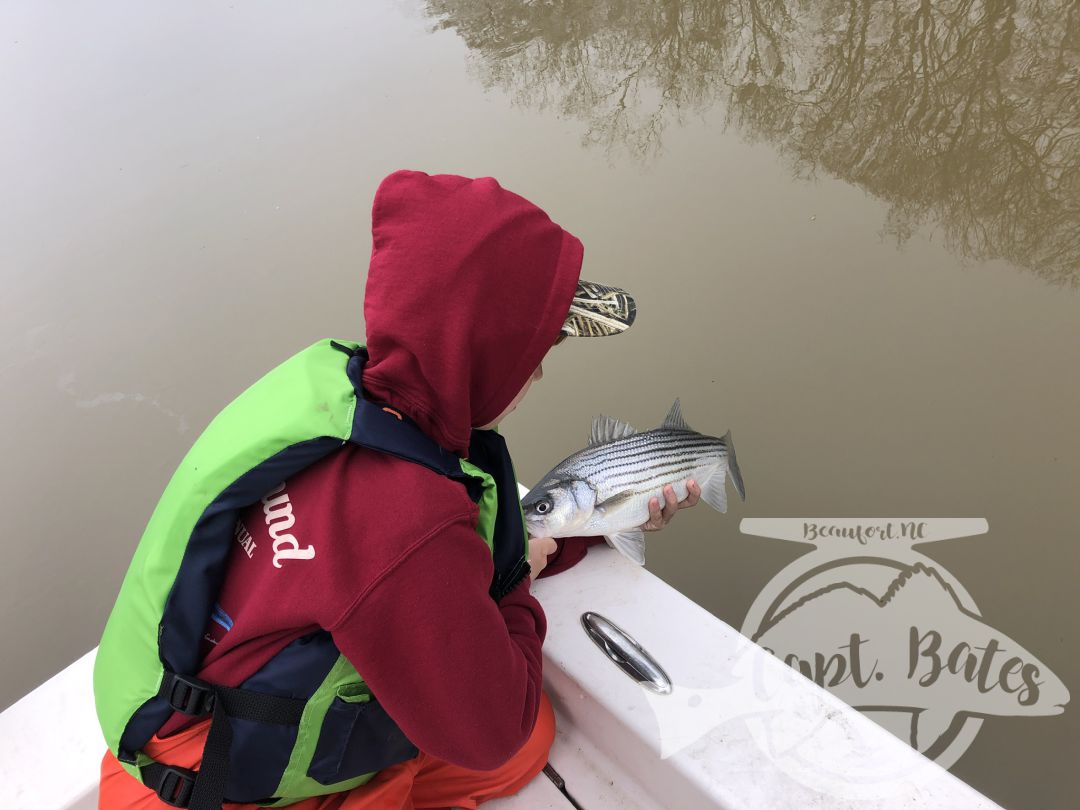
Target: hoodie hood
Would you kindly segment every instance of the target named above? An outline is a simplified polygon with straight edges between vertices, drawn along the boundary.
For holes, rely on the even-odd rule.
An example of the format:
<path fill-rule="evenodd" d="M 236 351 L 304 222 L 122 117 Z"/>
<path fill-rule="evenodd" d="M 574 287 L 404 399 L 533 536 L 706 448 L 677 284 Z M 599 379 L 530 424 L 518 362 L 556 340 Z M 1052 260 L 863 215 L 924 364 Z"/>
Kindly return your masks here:
<path fill-rule="evenodd" d="M 519 392 L 558 337 L 571 304 L 581 269 L 583 247 L 578 239 L 551 221 L 545 211 L 502 187 L 493 179 L 399 171 L 384 179 L 376 193 L 373 209 L 373 248 L 364 301 L 369 359 L 363 381 L 369 396 L 401 410 L 444 448 L 466 456 L 472 428 L 494 421 Z"/>

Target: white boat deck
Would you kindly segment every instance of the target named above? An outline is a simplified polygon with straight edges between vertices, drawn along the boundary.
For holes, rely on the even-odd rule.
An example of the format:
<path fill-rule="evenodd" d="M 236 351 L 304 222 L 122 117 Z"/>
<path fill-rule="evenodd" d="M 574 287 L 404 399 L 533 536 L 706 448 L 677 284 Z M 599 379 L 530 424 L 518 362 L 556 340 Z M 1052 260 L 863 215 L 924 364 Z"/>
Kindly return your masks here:
<path fill-rule="evenodd" d="M 991 810 L 997 806 L 863 716 L 804 679 L 663 582 L 604 547 L 595 547 L 577 567 L 561 575 L 536 582 L 534 590 L 547 611 L 549 629 L 545 649 L 545 684 L 557 714 L 558 732 L 549 761 L 565 782 L 567 791 L 582 808 L 766 810 L 801 807 L 836 808 L 843 810 L 933 810 Z M 96 780 L 104 746 L 94 713 L 91 683 L 93 650 L 0 715 L 0 806 L 6 810 L 91 810 L 96 807 Z M 585 610 L 601 613 L 635 637 L 665 668 L 675 687 L 670 695 L 649 694 L 605 657 L 583 631 L 579 618 Z M 487 804 L 495 810 L 569 808 L 571 803 L 543 774 L 516 796 Z"/>

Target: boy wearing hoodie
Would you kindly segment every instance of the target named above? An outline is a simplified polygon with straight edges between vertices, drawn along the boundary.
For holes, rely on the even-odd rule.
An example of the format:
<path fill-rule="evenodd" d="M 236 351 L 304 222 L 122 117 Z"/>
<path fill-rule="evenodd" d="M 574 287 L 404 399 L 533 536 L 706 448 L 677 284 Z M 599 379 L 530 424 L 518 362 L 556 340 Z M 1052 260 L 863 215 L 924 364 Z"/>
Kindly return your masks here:
<path fill-rule="evenodd" d="M 492 553 L 479 534 L 480 509 L 460 482 L 393 455 L 349 443 L 293 476 L 240 514 L 226 575 L 203 639 L 199 680 L 226 687 L 239 687 L 287 645 L 325 631 L 418 754 L 383 768 L 359 788 L 300 800 L 295 810 L 470 806 L 515 793 L 542 769 L 554 734 L 554 716 L 541 684 L 545 614 L 529 591 L 530 577 L 562 571 L 579 561 L 596 538 L 530 539 L 528 566 L 520 565 L 496 587 Z M 634 301 L 622 290 L 579 281 L 582 244 L 530 202 L 500 187 L 495 180 L 400 171 L 382 181 L 373 205 L 373 247 L 364 303 L 367 338 L 363 383 L 366 398 L 416 427 L 443 449 L 490 472 L 510 465 L 504 442 L 494 429 L 542 375 L 542 358 L 566 336 L 606 336 L 627 329 L 634 319 Z M 176 711 L 143 749 L 154 761 L 198 772 L 210 723 Z M 132 778 L 109 752 L 102 763 L 101 809 L 166 808 L 160 793 Z M 700 490 L 695 485 L 680 505 L 669 487 L 663 507 L 655 502 L 647 530 L 664 526 L 679 508 L 696 504 Z M 499 503 L 517 503 L 517 493 L 499 493 Z M 190 797 L 171 792 L 167 797 L 182 807 Z"/>

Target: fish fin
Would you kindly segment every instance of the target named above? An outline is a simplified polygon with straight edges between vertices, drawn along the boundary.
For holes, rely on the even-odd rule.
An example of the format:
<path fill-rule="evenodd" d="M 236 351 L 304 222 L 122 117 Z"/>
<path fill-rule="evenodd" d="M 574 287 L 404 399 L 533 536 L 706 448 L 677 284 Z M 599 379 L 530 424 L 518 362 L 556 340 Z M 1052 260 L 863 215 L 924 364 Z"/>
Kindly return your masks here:
<path fill-rule="evenodd" d="M 955 713 L 949 710 L 935 709 L 927 709 L 918 712 L 912 722 L 912 736 L 911 743 L 912 747 L 921 752 L 925 752 L 943 735 L 948 732 L 956 718 Z"/>
<path fill-rule="evenodd" d="M 601 415 L 594 419 L 589 440 L 589 446 L 608 442 L 627 437 L 636 433 L 635 429 L 627 423 L 614 418 Z"/>
<path fill-rule="evenodd" d="M 605 500 L 594 505 L 594 511 L 601 512 L 609 517 L 611 512 L 626 504 L 629 500 L 633 498 L 634 492 L 623 492 L 615 495 Z"/>
<path fill-rule="evenodd" d="M 676 398 L 661 427 L 665 429 L 680 430 L 693 430 L 685 421 L 682 415 L 680 399 Z"/>
<path fill-rule="evenodd" d="M 644 551 L 644 531 L 632 529 L 604 537 L 609 545 L 639 565 L 644 565 L 645 560 Z"/>
<path fill-rule="evenodd" d="M 725 485 L 726 481 L 726 475 L 723 468 L 718 468 L 701 486 L 701 499 L 714 509 L 725 514 L 727 510 L 727 501 Z"/>
<path fill-rule="evenodd" d="M 732 437 L 729 429 L 722 438 L 726 447 L 726 454 L 727 466 L 732 482 L 740 497 L 740 500 L 745 501 L 745 489 L 740 469 L 738 464 Z"/>

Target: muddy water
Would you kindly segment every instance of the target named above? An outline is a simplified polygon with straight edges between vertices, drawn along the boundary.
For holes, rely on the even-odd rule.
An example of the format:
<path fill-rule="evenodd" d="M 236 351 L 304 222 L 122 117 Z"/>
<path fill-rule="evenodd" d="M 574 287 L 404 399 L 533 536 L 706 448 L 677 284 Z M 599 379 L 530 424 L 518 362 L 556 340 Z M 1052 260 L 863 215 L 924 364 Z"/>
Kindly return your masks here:
<path fill-rule="evenodd" d="M 972 597 L 984 622 L 1018 643 L 1074 692 L 1080 685 L 1075 586 L 1078 564 L 1080 292 L 1080 14 L 1074 4 L 835 4 L 795 12 L 782 3 L 536 4 L 460 2 L 330 3 L 318 18 L 291 4 L 237 4 L 204 11 L 115 2 L 110 11 L 7 4 L 0 12 L 0 229 L 0 262 L 7 302 L 0 324 L 6 556 L 0 575 L 4 705 L 95 644 L 135 542 L 170 472 L 210 417 L 261 372 L 319 336 L 359 337 L 371 194 L 380 178 L 397 167 L 492 176 L 543 205 L 586 243 L 586 277 L 629 287 L 640 303 L 635 329 L 613 340 L 567 342 L 549 357 L 544 381 L 505 426 L 522 480 L 530 482 L 583 442 L 592 416 L 602 411 L 650 428 L 679 395 L 689 424 L 706 433 L 733 430 L 750 497 L 722 516 L 700 506 L 648 543 L 648 568 L 737 628 L 761 593 L 783 581 L 808 545 L 739 534 L 741 517 L 985 517 L 988 534 L 927 544 L 918 550 Z M 1080 726 L 1074 705 L 1057 716 L 1028 716 L 997 703 L 979 727 L 958 723 L 969 745 L 950 769 L 1010 809 L 1074 807 Z M 822 634 L 825 655 L 848 639 L 843 625 Z M 981 653 L 988 685 L 1003 666 Z M 956 702 L 980 710 L 974 684 Z"/>

